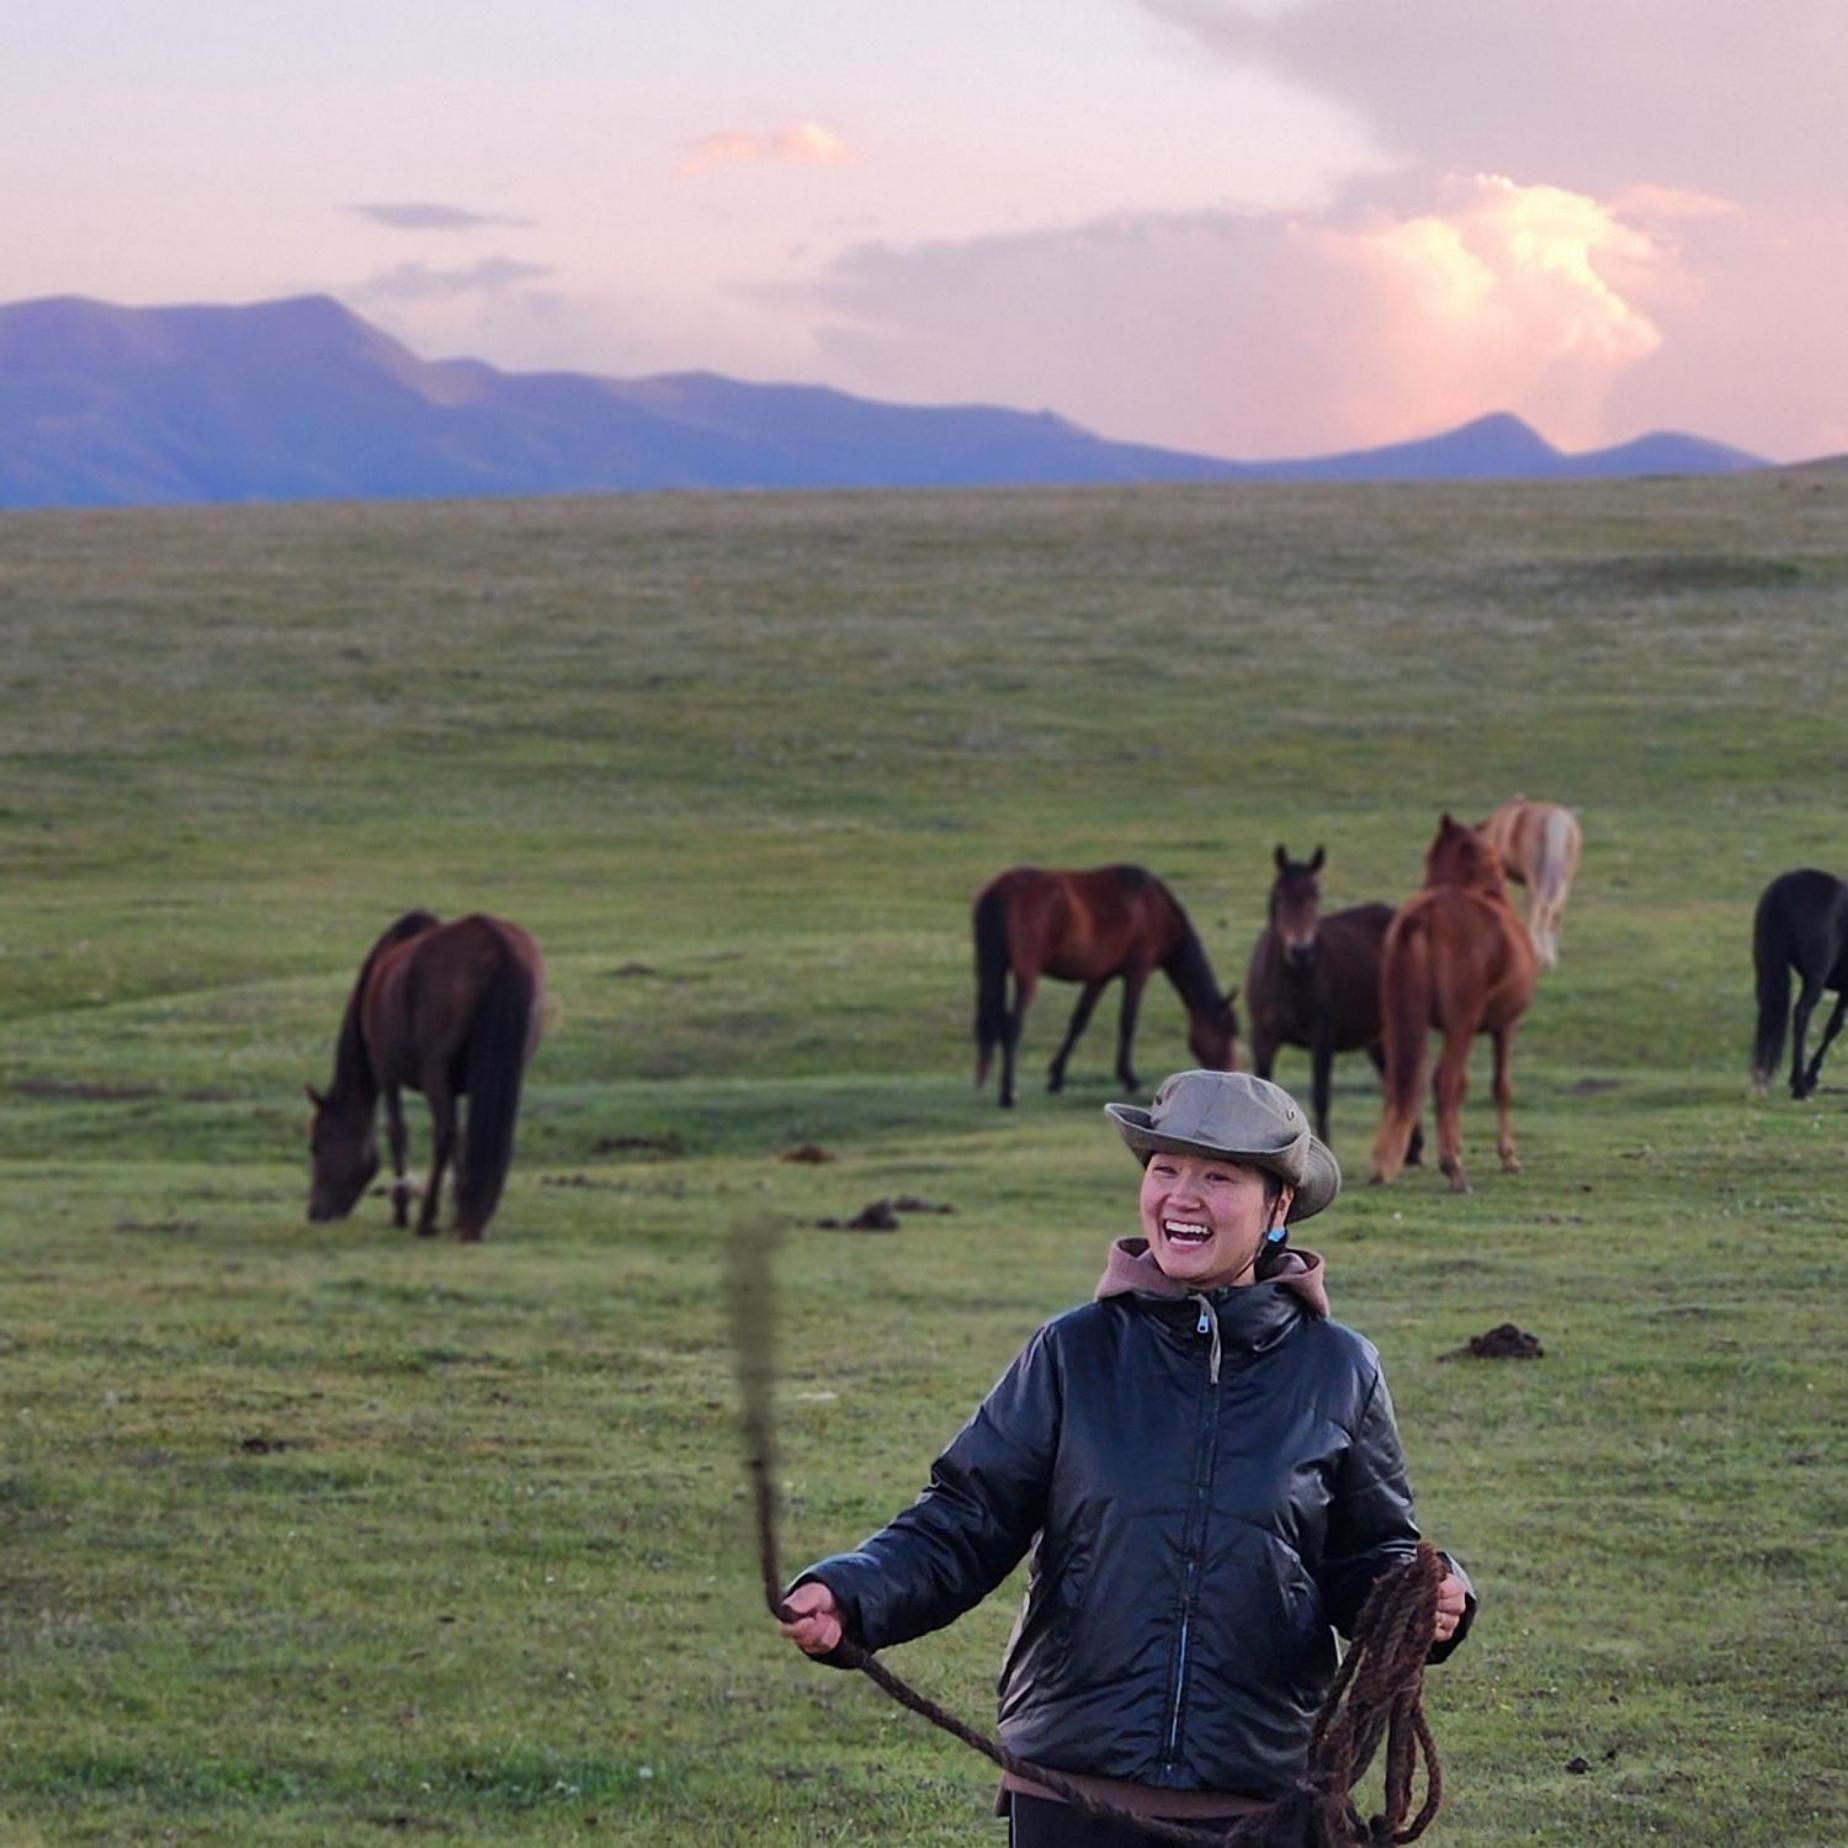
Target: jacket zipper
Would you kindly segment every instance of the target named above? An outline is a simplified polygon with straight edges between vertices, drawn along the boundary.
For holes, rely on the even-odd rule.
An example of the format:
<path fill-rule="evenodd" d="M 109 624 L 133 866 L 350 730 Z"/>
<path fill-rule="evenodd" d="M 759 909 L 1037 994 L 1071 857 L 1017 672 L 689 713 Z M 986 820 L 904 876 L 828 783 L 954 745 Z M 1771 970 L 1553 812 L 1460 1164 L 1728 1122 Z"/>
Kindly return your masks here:
<path fill-rule="evenodd" d="M 1202 1401 L 1201 1430 L 1196 1437 L 1192 1544 L 1185 1560 L 1181 1617 L 1173 1683 L 1170 1695 L 1170 1716 L 1164 1749 L 1163 1770 L 1172 1772 L 1178 1761 L 1178 1744 L 1187 1671 L 1192 1615 L 1198 1576 L 1199 1556 L 1204 1543 L 1205 1505 L 1211 1474 L 1211 1453 L 1202 1459 L 1199 1440 L 1208 1424 L 1216 1422 L 1216 1398 L 1221 1362 L 1221 1343 L 1217 1320 L 1206 1297 L 1200 1296 L 1196 1335 L 1212 1337 L 1209 1353 L 1208 1393 Z"/>

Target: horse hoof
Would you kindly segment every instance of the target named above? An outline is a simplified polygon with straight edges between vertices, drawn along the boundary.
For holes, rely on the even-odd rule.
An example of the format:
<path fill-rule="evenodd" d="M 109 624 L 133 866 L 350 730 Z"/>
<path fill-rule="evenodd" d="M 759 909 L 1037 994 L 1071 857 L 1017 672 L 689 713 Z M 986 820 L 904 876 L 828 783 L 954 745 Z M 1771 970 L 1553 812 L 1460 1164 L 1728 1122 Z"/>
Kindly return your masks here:
<path fill-rule="evenodd" d="M 1507 1174 L 1519 1174 L 1523 1172 L 1523 1164 L 1514 1155 L 1506 1155 L 1501 1158 L 1501 1170 Z"/>
<path fill-rule="evenodd" d="M 1465 1195 L 1472 1193 L 1473 1188 L 1464 1175 L 1458 1173 L 1452 1175 L 1449 1180 L 1449 1190 L 1452 1194 Z"/>

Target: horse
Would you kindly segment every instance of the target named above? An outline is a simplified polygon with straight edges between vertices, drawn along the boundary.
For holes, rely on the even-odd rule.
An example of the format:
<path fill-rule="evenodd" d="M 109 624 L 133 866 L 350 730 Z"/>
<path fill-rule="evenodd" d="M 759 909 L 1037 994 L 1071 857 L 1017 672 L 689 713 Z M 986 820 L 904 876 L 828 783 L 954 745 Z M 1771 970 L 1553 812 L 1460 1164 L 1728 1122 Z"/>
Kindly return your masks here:
<path fill-rule="evenodd" d="M 1131 1064 L 1131 1048 L 1142 991 L 1155 968 L 1171 981 L 1190 1014 L 1190 1050 L 1203 1068 L 1235 1070 L 1237 1024 L 1233 998 L 1220 992 L 1207 956 L 1182 906 L 1164 883 L 1139 865 L 1116 864 L 1082 872 L 1019 866 L 999 874 L 976 897 L 972 911 L 976 984 L 977 1089 L 984 1086 L 994 1051 L 1001 1050 L 1000 1106 L 1015 1104 L 1015 1057 L 1024 1018 L 1042 976 L 1084 984 L 1068 1029 L 1049 1069 L 1049 1092 L 1062 1090 L 1067 1062 L 1106 984 L 1120 975 L 1123 985 L 1116 1071 L 1121 1084 L 1132 1093 L 1142 1088 Z M 1012 1003 L 1006 989 L 1012 973 Z"/>
<path fill-rule="evenodd" d="M 1800 1101 L 1816 1089 L 1823 1057 L 1841 1029 L 1848 1010 L 1848 882 L 1817 869 L 1798 869 L 1781 874 L 1764 889 L 1755 911 L 1753 945 L 1758 1011 L 1752 1075 L 1754 1088 L 1763 1095 L 1780 1060 L 1790 1005 L 1790 969 L 1794 965 L 1803 979 L 1793 1018 L 1794 1038 L 1790 1082 L 1791 1095 Z M 1838 995 L 1812 1060 L 1805 1066 L 1805 1042 L 1812 1011 L 1825 989 Z"/>
<path fill-rule="evenodd" d="M 517 924 L 476 913 L 445 925 L 428 911 L 414 910 L 394 921 L 367 953 L 348 999 L 336 1047 L 334 1079 L 326 1094 L 306 1086 L 314 1111 L 311 1138 L 313 1173 L 308 1216 L 313 1223 L 346 1217 L 380 1167 L 374 1113 L 383 1095 L 395 1177 L 391 1192 L 394 1227 L 405 1228 L 414 1184 L 406 1178 L 406 1136 L 401 1104 L 401 1088 L 421 1090 L 430 1105 L 434 1134 L 433 1164 L 415 1229 L 420 1237 L 434 1236 L 443 1172 L 458 1148 L 458 1097 L 469 1096 L 467 1128 L 456 1164 L 456 1231 L 461 1241 L 479 1242 L 498 1202 L 511 1157 L 524 1070 L 538 1042 L 543 1016 L 544 964 L 533 938 Z"/>
<path fill-rule="evenodd" d="M 1558 804 L 1530 801 L 1521 793 L 1502 802 L 1479 827 L 1501 858 L 1506 879 L 1526 886 L 1529 894 L 1527 926 L 1541 965 L 1549 969 L 1556 966 L 1565 905 L 1579 862 L 1582 840 L 1574 812 Z"/>
<path fill-rule="evenodd" d="M 1278 1047 L 1287 1044 L 1308 1049 L 1312 1060 L 1313 1110 L 1317 1135 L 1327 1142 L 1332 1067 L 1335 1053 L 1363 1049 L 1383 1078 L 1385 1065 L 1381 1041 L 1380 974 L 1383 940 L 1395 914 L 1390 904 L 1366 903 L 1321 916 L 1319 874 L 1327 859 L 1319 844 L 1308 862 L 1292 861 L 1284 844 L 1275 848 L 1276 875 L 1268 899 L 1268 925 L 1255 942 L 1244 987 L 1254 1070 L 1259 1077 L 1270 1079 Z M 1415 1125 L 1406 1159 L 1418 1163 L 1422 1150 L 1422 1129 Z"/>
<path fill-rule="evenodd" d="M 1375 1145 L 1370 1180 L 1385 1184 L 1397 1176 L 1418 1111 L 1431 1027 L 1441 1030 L 1445 1040 L 1434 1083 L 1441 1167 L 1453 1192 L 1470 1191 L 1461 1160 L 1461 1112 L 1471 1040 L 1477 1033 L 1489 1033 L 1494 1047 L 1494 1095 L 1498 1112 L 1498 1151 L 1504 1173 L 1520 1172 L 1512 1137 L 1511 1046 L 1513 1031 L 1531 1001 L 1538 967 L 1533 942 L 1508 896 L 1500 860 L 1492 843 L 1445 812 L 1427 853 L 1425 885 L 1395 915 L 1383 945 L 1381 993 L 1386 1103 Z"/>

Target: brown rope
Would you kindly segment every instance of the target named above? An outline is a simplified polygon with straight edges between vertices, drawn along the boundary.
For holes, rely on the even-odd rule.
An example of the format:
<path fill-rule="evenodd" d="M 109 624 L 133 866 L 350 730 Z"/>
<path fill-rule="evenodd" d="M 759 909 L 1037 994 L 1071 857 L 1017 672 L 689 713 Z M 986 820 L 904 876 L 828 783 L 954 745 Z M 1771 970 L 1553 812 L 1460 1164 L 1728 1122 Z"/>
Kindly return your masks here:
<path fill-rule="evenodd" d="M 1446 1569 L 1434 1548 L 1422 1541 L 1412 1559 L 1376 1579 L 1314 1726 L 1304 1769 L 1295 1790 L 1260 1812 L 1238 1818 L 1227 1827 L 1187 1826 L 1128 1811 L 1082 1788 L 1055 1770 L 1029 1762 L 961 1720 L 893 1674 L 874 1654 L 845 1636 L 831 1660 L 862 1673 L 901 1705 L 954 1736 L 1003 1770 L 1052 1792 L 1089 1816 L 1132 1825 L 1150 1839 L 1203 1848 L 1342 1848 L 1414 1842 L 1437 1814 L 1443 1789 L 1439 1761 L 1421 1702 L 1424 1664 L 1435 1635 L 1437 1590 Z M 794 1618 L 784 1603 L 774 1471 L 772 1261 L 777 1235 L 754 1236 L 740 1227 L 732 1237 L 730 1293 L 747 1469 L 752 1486 L 765 1604 L 779 1622 Z M 1349 1796 L 1385 1739 L 1386 1751 L 1385 1808 L 1364 1823 Z M 1427 1793 L 1416 1815 L 1406 1822 L 1421 1755 Z"/>

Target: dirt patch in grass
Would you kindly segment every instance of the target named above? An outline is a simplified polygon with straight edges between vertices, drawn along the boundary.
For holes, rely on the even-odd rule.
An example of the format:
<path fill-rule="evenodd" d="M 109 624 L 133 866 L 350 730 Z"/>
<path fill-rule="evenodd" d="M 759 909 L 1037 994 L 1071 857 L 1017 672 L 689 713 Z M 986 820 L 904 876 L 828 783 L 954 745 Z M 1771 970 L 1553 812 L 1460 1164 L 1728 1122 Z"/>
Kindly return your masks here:
<path fill-rule="evenodd" d="M 122 1102 L 148 1099 L 160 1095 L 155 1087 L 53 1079 L 28 1079 L 18 1081 L 10 1087 L 16 1095 L 47 1100 L 99 1102 Z"/>
<path fill-rule="evenodd" d="M 687 1154 L 685 1142 L 677 1132 L 668 1132 L 658 1135 L 615 1135 L 600 1138 L 591 1145 L 591 1153 L 598 1155 L 621 1153 L 642 1153 L 677 1158 Z"/>

